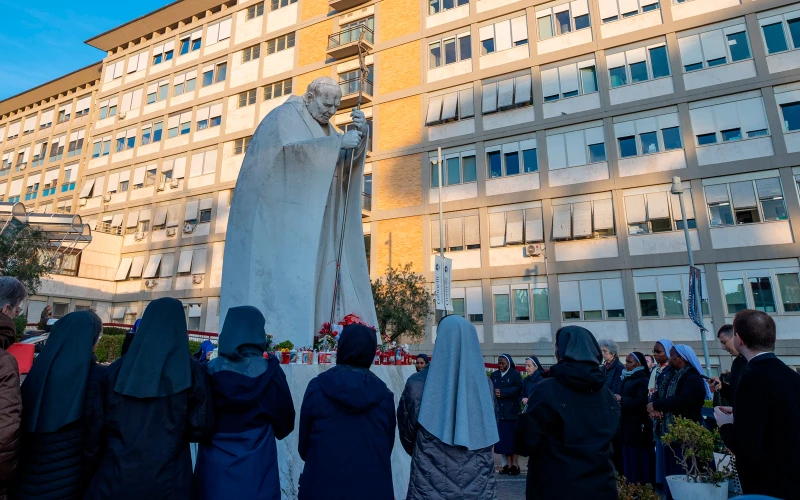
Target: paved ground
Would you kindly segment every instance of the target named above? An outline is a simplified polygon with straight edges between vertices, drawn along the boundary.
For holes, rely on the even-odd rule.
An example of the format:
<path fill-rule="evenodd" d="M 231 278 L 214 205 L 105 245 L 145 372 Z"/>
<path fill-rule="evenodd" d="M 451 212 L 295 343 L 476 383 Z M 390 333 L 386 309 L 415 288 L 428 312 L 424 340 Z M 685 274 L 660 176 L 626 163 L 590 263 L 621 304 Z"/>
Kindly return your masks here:
<path fill-rule="evenodd" d="M 526 473 L 523 473 L 518 476 L 512 477 L 499 475 L 497 481 L 497 500 L 525 500 Z"/>

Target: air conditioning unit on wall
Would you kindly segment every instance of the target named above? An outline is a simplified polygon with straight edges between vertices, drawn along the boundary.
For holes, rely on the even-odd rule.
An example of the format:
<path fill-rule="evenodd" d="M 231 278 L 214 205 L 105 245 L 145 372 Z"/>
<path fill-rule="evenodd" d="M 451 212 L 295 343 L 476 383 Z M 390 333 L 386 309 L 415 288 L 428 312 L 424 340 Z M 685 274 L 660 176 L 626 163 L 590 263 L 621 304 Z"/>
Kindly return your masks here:
<path fill-rule="evenodd" d="M 192 278 L 192 283 L 195 284 L 201 284 L 203 281 L 203 275 L 193 275 Z"/>
<path fill-rule="evenodd" d="M 184 228 L 183 229 L 184 233 L 185 233 L 189 234 L 193 232 L 195 228 L 195 225 L 187 222 L 187 223 L 184 224 Z"/>
<path fill-rule="evenodd" d="M 153 288 L 157 283 L 157 281 L 153 279 L 149 279 L 145 280 L 145 286 L 148 288 Z"/>
<path fill-rule="evenodd" d="M 166 229 L 166 234 L 168 237 L 175 236 L 176 234 L 176 229 L 173 227 L 171 227 Z"/>
<path fill-rule="evenodd" d="M 109 192 L 108 192 L 103 195 L 103 201 L 106 202 L 106 203 L 111 201 L 112 194 Z"/>
<path fill-rule="evenodd" d="M 528 257 L 541 256 L 544 252 L 545 249 L 544 244 L 530 244 L 526 246 L 526 253 Z"/>
<path fill-rule="evenodd" d="M 179 179 L 173 179 L 170 183 L 170 185 L 171 189 L 175 189 L 179 187 Z"/>
<path fill-rule="evenodd" d="M 137 232 L 134 237 L 136 241 L 141 241 L 145 239 L 146 233 L 142 232 Z"/>
<path fill-rule="evenodd" d="M 164 191 L 166 186 L 164 182 L 161 182 L 160 184 L 159 182 L 156 188 L 156 191 Z"/>

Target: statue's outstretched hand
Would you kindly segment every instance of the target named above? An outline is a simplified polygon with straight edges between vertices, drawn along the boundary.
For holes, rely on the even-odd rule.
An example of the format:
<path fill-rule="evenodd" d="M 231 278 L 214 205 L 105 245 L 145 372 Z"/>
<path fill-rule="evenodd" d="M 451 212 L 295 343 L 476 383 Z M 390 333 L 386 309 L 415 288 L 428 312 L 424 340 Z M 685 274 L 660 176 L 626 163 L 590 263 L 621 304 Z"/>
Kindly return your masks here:
<path fill-rule="evenodd" d="M 350 130 L 345 133 L 342 140 L 342 149 L 355 149 L 359 144 L 361 140 L 361 133 L 357 130 Z"/>

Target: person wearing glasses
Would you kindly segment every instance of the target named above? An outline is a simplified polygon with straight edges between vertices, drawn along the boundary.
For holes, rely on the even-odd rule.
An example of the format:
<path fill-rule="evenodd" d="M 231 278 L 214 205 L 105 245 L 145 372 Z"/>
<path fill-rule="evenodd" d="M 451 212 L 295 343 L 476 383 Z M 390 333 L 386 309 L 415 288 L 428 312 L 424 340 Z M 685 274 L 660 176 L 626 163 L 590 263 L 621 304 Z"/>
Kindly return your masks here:
<path fill-rule="evenodd" d="M 15 342 L 16 336 L 16 328 L 14 320 L 21 312 L 28 295 L 22 283 L 14 277 L 0 277 L 0 500 L 7 499 L 7 488 L 17 466 L 20 435 L 21 414 L 22 410 L 18 367 L 16 359 L 5 350 Z"/>

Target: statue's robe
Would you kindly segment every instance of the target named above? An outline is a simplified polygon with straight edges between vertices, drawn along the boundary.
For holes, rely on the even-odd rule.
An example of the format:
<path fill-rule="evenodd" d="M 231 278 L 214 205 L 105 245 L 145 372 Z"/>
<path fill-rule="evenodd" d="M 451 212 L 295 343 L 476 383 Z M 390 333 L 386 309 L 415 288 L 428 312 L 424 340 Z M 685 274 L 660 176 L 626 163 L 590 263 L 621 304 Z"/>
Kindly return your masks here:
<path fill-rule="evenodd" d="M 311 346 L 313 336 L 330 317 L 336 271 L 336 261 L 345 196 L 350 193 L 341 263 L 341 285 L 334 322 L 340 321 L 346 314 L 355 313 L 371 325 L 377 324 L 366 258 L 361 213 L 361 190 L 366 152 L 366 137 L 355 150 L 341 150 L 343 136 L 332 124 L 320 125 L 311 115 L 301 97 L 293 96 L 266 116 L 257 129 L 247 150 L 233 196 L 226 239 L 222 277 L 220 322 L 230 307 L 247 304 L 259 308 L 265 316 L 267 333 L 274 335 L 276 341 L 291 340 L 296 347 Z M 349 179 L 350 155 L 355 155 Z"/>

